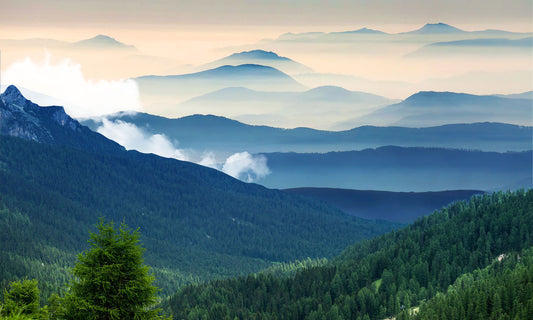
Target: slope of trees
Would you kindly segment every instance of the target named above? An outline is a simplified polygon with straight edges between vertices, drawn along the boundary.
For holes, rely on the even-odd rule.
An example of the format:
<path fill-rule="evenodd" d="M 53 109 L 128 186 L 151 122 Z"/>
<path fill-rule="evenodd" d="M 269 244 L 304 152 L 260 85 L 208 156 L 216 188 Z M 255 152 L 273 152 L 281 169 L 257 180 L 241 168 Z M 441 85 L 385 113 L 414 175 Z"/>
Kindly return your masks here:
<path fill-rule="evenodd" d="M 275 263 L 321 257 L 332 257 L 353 242 L 387 232 L 399 224 L 368 221 L 348 216 L 321 203 L 255 185 L 241 182 L 215 170 L 185 162 L 132 152 L 124 152 L 120 155 L 97 154 L 65 147 L 44 145 L 2 135 L 0 146 L 0 264 L 0 283 L 4 288 L 9 282 L 26 276 L 39 279 L 42 296 L 46 297 L 69 279 L 68 268 L 73 266 L 76 253 L 85 249 L 87 245 L 84 237 L 92 228 L 92 223 L 102 216 L 115 221 L 124 221 L 134 228 L 140 227 L 147 250 L 145 259 L 154 269 L 158 285 L 168 295 L 184 284 L 217 278 L 254 273 Z"/>
<path fill-rule="evenodd" d="M 395 315 L 433 297 L 439 292 L 443 292 L 461 275 L 486 266 L 501 253 L 518 252 L 533 245 L 533 190 L 510 193 L 496 193 L 473 198 L 468 202 L 458 202 L 401 230 L 384 235 L 375 239 L 356 244 L 347 249 L 329 265 L 303 270 L 292 277 L 282 278 L 262 274 L 212 282 L 205 284 L 185 287 L 170 299 L 169 305 L 177 319 L 232 319 L 236 317 L 242 319 L 381 319 Z"/>
<path fill-rule="evenodd" d="M 533 319 L 533 248 L 530 248 L 519 254 L 501 255 L 496 261 L 486 268 L 462 275 L 455 281 L 454 285 L 449 287 L 445 294 L 438 294 L 428 301 L 421 304 L 418 312 L 404 311 L 399 315 L 398 319 L 437 319 L 448 320 L 463 319 L 467 320 L 502 319 Z"/>

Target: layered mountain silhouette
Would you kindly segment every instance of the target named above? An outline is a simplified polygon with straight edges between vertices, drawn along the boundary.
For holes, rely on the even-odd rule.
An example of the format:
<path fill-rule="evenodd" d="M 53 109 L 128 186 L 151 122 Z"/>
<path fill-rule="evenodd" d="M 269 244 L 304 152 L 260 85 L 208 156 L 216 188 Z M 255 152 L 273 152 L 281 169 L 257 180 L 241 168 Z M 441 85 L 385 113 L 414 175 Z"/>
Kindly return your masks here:
<path fill-rule="evenodd" d="M 440 92 L 427 91 L 414 94 L 400 103 L 385 107 L 358 119 L 360 123 L 379 125 L 394 125 L 412 127 L 419 127 L 458 123 L 491 122 L 501 122 L 520 125 L 531 126 L 532 113 L 531 100 L 525 99 L 512 99 L 488 95 L 477 95 L 449 92 Z"/>
<path fill-rule="evenodd" d="M 477 38 L 491 38 L 502 37 L 514 39 L 531 35 L 531 33 L 521 33 L 490 29 L 478 31 L 466 31 L 445 23 L 440 22 L 438 23 L 428 23 L 418 29 L 406 32 L 392 34 L 377 30 L 369 29 L 365 27 L 354 31 L 328 32 L 330 33 L 322 32 L 286 33 L 279 36 L 275 41 L 278 42 L 289 42 L 293 41 L 298 42 L 347 42 L 360 40 L 364 41 L 368 40 L 367 36 L 375 36 L 373 40 L 389 40 L 394 39 L 402 41 L 410 41 L 414 38 L 424 42 L 438 39 L 459 40 Z"/>
<path fill-rule="evenodd" d="M 471 149 L 502 152 L 530 150 L 532 143 L 533 128 L 499 123 L 454 124 L 422 128 L 365 126 L 343 131 L 327 131 L 304 128 L 287 129 L 265 126 L 254 126 L 219 116 L 207 115 L 196 115 L 173 119 L 142 113 L 128 113 L 111 114 L 107 119 L 114 122 L 119 121 L 133 124 L 151 134 L 163 134 L 179 143 L 182 148 L 220 152 L 240 152 L 244 150 L 254 153 L 284 151 L 311 152 L 325 152 L 333 150 L 347 151 L 391 145 L 416 147 L 415 146 Z M 87 119 L 81 122 L 96 131 L 102 125 L 102 119 Z"/>
<path fill-rule="evenodd" d="M 505 98 L 518 99 L 526 99 L 533 100 L 533 91 L 529 91 L 527 92 L 515 94 L 501 95 L 495 95 L 497 96 Z"/>
<path fill-rule="evenodd" d="M 390 104 L 395 101 L 381 96 L 360 92 L 350 91 L 340 87 L 330 86 L 324 86 L 301 92 L 277 92 L 257 91 L 241 87 L 226 88 L 197 97 L 180 104 L 180 108 L 195 110 L 199 113 L 214 114 L 231 117 L 248 123 L 272 125 L 283 127 L 297 127 L 309 125 L 322 128 L 328 128 L 344 119 L 366 114 L 379 108 Z"/>
<path fill-rule="evenodd" d="M 249 64 L 268 66 L 275 68 L 287 74 L 296 74 L 312 72 L 312 69 L 289 58 L 280 56 L 274 52 L 262 50 L 252 50 L 232 54 L 228 56 L 201 66 L 199 68 L 204 70 L 207 69 L 211 69 L 227 65 L 235 66 Z"/>
<path fill-rule="evenodd" d="M 480 57 L 500 54 L 514 54 L 531 55 L 533 46 L 533 37 L 527 37 L 518 39 L 498 38 L 481 38 L 431 43 L 405 56 L 410 58 L 431 57 L 456 56 L 473 56 Z"/>
<path fill-rule="evenodd" d="M 232 66 L 228 65 L 196 73 L 181 75 L 157 76 L 145 76 L 136 78 L 144 104 L 149 106 L 149 108 L 166 109 L 175 109 L 178 103 L 190 98 L 228 87 L 244 87 L 255 90 L 264 91 L 302 91 L 307 89 L 288 75 L 276 69 L 271 67 L 253 64 L 244 64 L 246 65 Z"/>
<path fill-rule="evenodd" d="M 470 190 L 498 190 L 513 186 L 517 188 L 532 188 L 532 151 L 498 153 L 452 149 L 430 148 L 408 148 L 387 146 L 378 148 L 358 151 L 318 153 L 265 153 L 271 173 L 261 181 L 265 186 L 276 188 L 320 187 L 390 191 L 413 191 Z"/>

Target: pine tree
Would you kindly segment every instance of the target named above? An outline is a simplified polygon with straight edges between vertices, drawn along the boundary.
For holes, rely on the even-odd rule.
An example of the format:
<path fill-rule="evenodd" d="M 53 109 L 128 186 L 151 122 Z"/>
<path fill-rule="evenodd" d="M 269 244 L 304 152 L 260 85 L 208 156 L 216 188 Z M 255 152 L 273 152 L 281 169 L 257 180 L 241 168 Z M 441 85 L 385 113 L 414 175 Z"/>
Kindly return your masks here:
<path fill-rule="evenodd" d="M 37 280 L 26 280 L 12 282 L 10 285 L 11 289 L 4 292 L 4 305 L 0 307 L 0 318 L 1 320 L 3 315 L 7 319 L 47 319 L 47 311 L 46 307 L 42 308 L 39 308 L 39 290 L 37 286 Z"/>
<path fill-rule="evenodd" d="M 64 309 L 62 318 L 69 319 L 159 319 L 160 309 L 153 308 L 157 300 L 156 294 L 158 289 L 152 285 L 154 278 L 149 272 L 149 267 L 143 264 L 142 254 L 144 250 L 139 244 L 139 234 L 138 230 L 130 232 L 124 222 L 117 231 L 112 223 L 105 223 L 102 219 L 97 226 L 99 232 L 90 234 L 90 250 L 78 255 L 78 262 L 72 271 L 75 279 L 71 284 L 70 291 L 64 299 L 63 304 Z"/>

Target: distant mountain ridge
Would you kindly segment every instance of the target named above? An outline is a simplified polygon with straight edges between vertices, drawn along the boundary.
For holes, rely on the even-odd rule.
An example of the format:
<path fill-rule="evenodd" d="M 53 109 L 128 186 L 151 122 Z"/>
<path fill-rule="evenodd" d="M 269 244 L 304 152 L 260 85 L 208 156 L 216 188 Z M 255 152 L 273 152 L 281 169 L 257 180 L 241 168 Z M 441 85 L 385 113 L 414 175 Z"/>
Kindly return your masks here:
<path fill-rule="evenodd" d="M 365 27 L 354 31 L 320 32 L 286 33 L 279 36 L 275 41 L 324 41 L 329 40 L 333 41 L 337 40 L 342 41 L 350 38 L 338 38 L 338 36 L 347 36 L 351 35 L 356 36 L 360 35 L 362 36 L 369 35 L 398 37 L 407 36 L 424 37 L 429 35 L 451 36 L 455 36 L 463 38 L 482 37 L 511 37 L 516 38 L 521 36 L 524 37 L 532 33 L 514 32 L 501 30 L 491 29 L 476 31 L 466 31 L 445 23 L 440 22 L 438 23 L 428 23 L 418 29 L 399 33 L 388 33 L 378 30 L 369 29 Z"/>
<path fill-rule="evenodd" d="M 393 103 L 397 101 L 364 92 L 350 91 L 340 87 L 330 86 L 323 86 L 300 92 L 280 92 L 252 90 L 244 87 L 233 87 L 225 88 L 190 99 L 182 103 L 178 107 L 204 114 L 215 114 L 232 118 L 249 123 L 264 125 L 270 125 L 287 128 L 313 125 L 313 127 L 328 128 L 347 118 L 366 114 L 379 108 Z"/>
<path fill-rule="evenodd" d="M 195 73 L 178 75 L 158 76 L 144 76 L 133 79 L 138 83 L 142 102 L 151 110 L 157 110 L 157 113 L 169 114 L 176 110 L 179 103 L 191 98 L 228 87 L 244 87 L 255 90 L 264 91 L 275 91 L 279 92 L 288 91 L 302 91 L 307 88 L 288 75 L 272 67 L 254 64 L 244 64 L 236 66 L 226 65 L 215 68 Z"/>
<path fill-rule="evenodd" d="M 408 192 L 412 191 L 419 192 L 449 190 L 500 190 L 511 185 L 515 188 L 533 188 L 532 175 L 533 151 L 499 153 L 452 149 L 385 146 L 356 151 L 318 153 L 296 153 L 292 152 L 262 153 L 267 159 L 271 173 L 262 179 L 262 184 L 271 188 L 323 187 L 349 189 Z"/>
<path fill-rule="evenodd" d="M 533 37 L 516 38 L 511 39 L 500 37 L 490 37 L 462 39 L 450 41 L 441 41 L 428 44 L 404 56 L 411 58 L 437 58 L 463 56 L 475 56 L 479 57 L 509 54 L 525 56 L 531 55 L 533 44 Z"/>
<path fill-rule="evenodd" d="M 75 42 L 70 45 L 76 48 L 99 49 L 116 49 L 137 50 L 134 46 L 125 44 L 120 42 L 113 38 L 105 35 L 100 34 L 92 38 L 83 40 Z"/>
<path fill-rule="evenodd" d="M 469 39 L 465 40 L 460 40 L 445 42 L 439 42 L 428 45 L 429 47 L 442 46 L 459 46 L 476 47 L 480 46 L 485 47 L 533 47 L 533 37 L 525 37 L 527 38 L 517 39 L 495 38 Z"/>
<path fill-rule="evenodd" d="M 72 42 L 63 41 L 59 40 L 46 38 L 15 39 L 0 39 L 0 44 L 20 46 L 39 46 L 51 48 L 72 49 L 109 49 L 130 50 L 134 51 L 137 50 L 135 46 L 125 44 L 109 36 L 100 34 L 90 38 Z"/>
<path fill-rule="evenodd" d="M 528 126 L 532 125 L 531 121 L 533 113 L 530 100 L 524 99 L 512 99 L 490 95 L 477 95 L 461 93 L 449 92 L 421 91 L 409 97 L 403 101 L 383 108 L 357 119 L 358 122 L 377 125 L 390 125 L 414 127 L 434 126 L 455 123 L 500 122 Z"/>
<path fill-rule="evenodd" d="M 244 150 L 255 153 L 283 151 L 310 152 L 327 152 L 332 150 L 347 151 L 390 145 L 413 147 L 417 146 L 471 149 L 490 151 L 521 151 L 530 149 L 533 142 L 533 128 L 499 123 L 450 124 L 441 126 L 420 128 L 363 126 L 343 131 L 326 131 L 307 128 L 284 129 L 273 127 L 248 125 L 241 122 L 223 117 L 210 115 L 195 115 L 174 119 L 143 113 L 120 113 L 106 117 L 111 121 L 121 121 L 133 124 L 151 134 L 164 134 L 168 137 L 179 141 L 181 147 L 202 150 L 233 152 L 240 152 Z M 102 119 L 88 119 L 81 122 L 96 131 L 102 124 Z M 203 128 L 210 128 L 208 132 Z"/>

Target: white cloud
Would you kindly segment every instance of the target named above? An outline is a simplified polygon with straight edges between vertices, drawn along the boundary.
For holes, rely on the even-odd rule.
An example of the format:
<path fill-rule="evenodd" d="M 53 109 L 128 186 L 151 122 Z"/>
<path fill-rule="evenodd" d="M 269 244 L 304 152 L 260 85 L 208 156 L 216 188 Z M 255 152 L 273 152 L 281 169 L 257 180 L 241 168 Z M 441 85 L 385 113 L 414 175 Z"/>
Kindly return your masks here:
<path fill-rule="evenodd" d="M 129 150 L 135 150 L 146 153 L 153 153 L 165 157 L 194 162 L 201 165 L 219 170 L 235 178 L 248 182 L 253 182 L 264 177 L 270 173 L 267 163 L 267 158 L 261 155 L 254 156 L 247 152 L 236 153 L 228 157 L 224 163 L 217 162 L 214 152 L 207 152 L 203 154 L 201 158 L 197 160 L 191 153 L 176 147 L 178 142 L 173 142 L 166 136 L 162 134 L 150 134 L 133 124 L 118 120 L 113 122 L 103 117 L 102 124 L 96 131 L 100 133 L 123 146 Z"/>
<path fill-rule="evenodd" d="M 261 155 L 257 156 L 253 156 L 247 152 L 239 152 L 241 153 L 236 153 L 227 158 L 222 168 L 223 172 L 234 177 L 248 182 L 252 182 L 258 179 L 262 178 L 270 173 L 270 171 L 267 165 L 267 158 Z"/>
<path fill-rule="evenodd" d="M 134 80 L 118 80 L 110 81 L 104 80 L 94 81 L 85 79 L 80 66 L 69 59 L 62 60 L 56 64 L 50 63 L 50 56 L 48 55 L 43 63 L 38 63 L 29 58 L 11 64 L 2 75 L 5 83 L 14 85 L 38 92 L 65 102 L 64 107 L 67 113 L 73 117 L 87 117 L 113 113 L 122 110 L 142 110 L 138 87 Z M 39 100 L 34 102 L 39 104 Z"/>
<path fill-rule="evenodd" d="M 175 146 L 165 135 L 161 134 L 150 135 L 145 132 L 133 124 L 121 121 L 117 121 L 113 122 L 103 118 L 103 125 L 98 128 L 97 131 L 108 138 L 115 141 L 129 150 L 135 150 L 146 153 L 153 153 L 165 157 L 188 161 L 188 158 L 184 151 L 177 148 Z"/>

